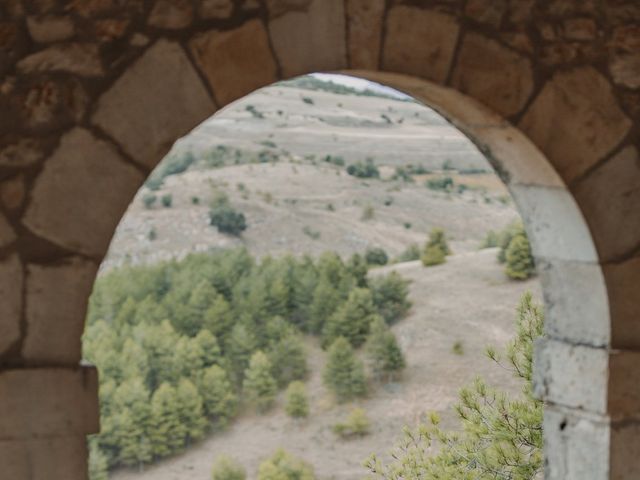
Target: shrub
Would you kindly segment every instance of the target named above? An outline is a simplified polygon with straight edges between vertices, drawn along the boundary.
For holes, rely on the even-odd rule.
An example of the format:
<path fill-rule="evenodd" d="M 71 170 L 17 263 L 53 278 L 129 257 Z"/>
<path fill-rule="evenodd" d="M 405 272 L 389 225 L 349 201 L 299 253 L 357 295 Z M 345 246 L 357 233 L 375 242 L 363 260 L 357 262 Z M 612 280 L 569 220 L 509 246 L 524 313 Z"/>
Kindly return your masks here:
<path fill-rule="evenodd" d="M 153 226 L 149 231 L 147 235 L 148 240 L 150 241 L 154 241 L 157 237 L 157 232 L 155 228 Z"/>
<path fill-rule="evenodd" d="M 246 480 L 246 471 L 244 467 L 235 460 L 226 455 L 219 455 L 214 463 L 212 471 L 212 480 Z"/>
<path fill-rule="evenodd" d="M 260 464 L 258 471 L 258 480 L 315 480 L 316 478 L 312 466 L 282 449 L 279 449 L 274 455 Z"/>
<path fill-rule="evenodd" d="M 149 209 L 153 207 L 157 200 L 157 196 L 154 194 L 147 194 L 143 196 L 142 200 L 145 207 L 145 208 Z"/>
<path fill-rule="evenodd" d="M 245 108 L 246 111 L 250 113 L 253 117 L 259 119 L 263 119 L 265 118 L 263 114 L 256 109 L 255 106 L 251 105 L 247 105 Z"/>
<path fill-rule="evenodd" d="M 445 263 L 446 259 L 446 255 L 442 249 L 439 245 L 434 245 L 432 246 L 427 246 L 421 256 L 421 260 L 424 266 L 433 266 Z"/>
<path fill-rule="evenodd" d="M 363 209 L 361 217 L 361 220 L 366 221 L 371 220 L 374 218 L 375 214 L 375 210 L 373 206 L 371 205 L 366 205 Z"/>
<path fill-rule="evenodd" d="M 310 105 L 313 105 L 314 103 L 313 99 L 309 97 L 302 97 L 303 102 Z"/>
<path fill-rule="evenodd" d="M 455 341 L 452 347 L 452 352 L 457 355 L 462 355 L 464 354 L 464 350 L 463 343 L 460 341 Z"/>
<path fill-rule="evenodd" d="M 371 423 L 364 409 L 360 408 L 354 408 L 351 412 L 346 421 L 337 423 L 333 426 L 333 432 L 344 439 L 349 438 L 366 436 L 370 431 Z"/>
<path fill-rule="evenodd" d="M 365 260 L 368 265 L 380 265 L 380 266 L 388 264 L 388 256 L 384 249 L 377 247 L 371 247 L 366 250 L 365 255 Z"/>
<path fill-rule="evenodd" d="M 288 415 L 293 418 L 303 418 L 308 416 L 309 412 L 309 403 L 305 385 L 300 381 L 295 381 L 290 383 L 286 392 L 286 399 L 285 410 Z"/>
<path fill-rule="evenodd" d="M 506 251 L 506 263 L 505 272 L 510 278 L 518 280 L 524 280 L 529 278 L 534 274 L 535 270 L 534 260 L 528 239 L 524 233 L 519 233 L 512 238 Z"/>
<path fill-rule="evenodd" d="M 191 199 L 191 203 L 194 205 L 199 205 L 200 203 L 200 198 L 197 196 L 192 196 Z"/>
<path fill-rule="evenodd" d="M 513 237 L 520 234 L 526 236 L 523 224 L 520 222 L 513 222 L 503 229 L 499 234 L 498 245 L 500 249 L 498 253 L 497 258 L 499 263 L 506 263 L 506 252 Z"/>
<path fill-rule="evenodd" d="M 323 373 L 323 380 L 325 384 L 335 395 L 339 401 L 345 401 L 357 397 L 366 395 L 366 381 L 362 362 L 355 357 L 354 350 L 345 338 L 340 337 L 334 341 L 329 349 L 328 354 L 328 360 Z"/>
<path fill-rule="evenodd" d="M 499 246 L 500 238 L 500 234 L 493 230 L 489 230 L 486 235 L 480 246 L 480 249 L 494 248 Z"/>
<path fill-rule="evenodd" d="M 226 194 L 220 192 L 215 195 L 210 204 L 209 216 L 210 220 L 210 225 L 217 227 L 219 232 L 238 236 L 247 228 L 245 215 L 235 210 L 230 204 Z"/>
<path fill-rule="evenodd" d="M 419 260 L 421 256 L 421 251 L 419 245 L 415 244 L 411 244 L 411 245 L 395 258 L 393 262 L 398 263 Z"/>
<path fill-rule="evenodd" d="M 345 161 L 343 157 L 341 156 L 326 155 L 324 158 L 324 162 L 330 163 L 337 166 L 343 166 L 345 165 Z"/>
<path fill-rule="evenodd" d="M 412 227 L 412 223 L 410 222 L 404 222 L 403 225 L 405 229 L 411 229 Z"/>
<path fill-rule="evenodd" d="M 392 177 L 393 180 L 398 180 L 406 182 L 413 182 L 413 178 L 410 170 L 407 168 L 403 166 L 399 166 L 395 168 L 395 171 Z"/>
<path fill-rule="evenodd" d="M 304 226 L 302 230 L 305 235 L 314 240 L 318 240 L 321 236 L 321 234 L 319 231 L 315 230 L 309 226 Z"/>
<path fill-rule="evenodd" d="M 446 235 L 443 229 L 439 228 L 433 228 L 430 233 L 426 246 L 439 246 L 445 255 L 450 255 L 451 251 L 449 247 L 446 239 Z"/>
<path fill-rule="evenodd" d="M 454 183 L 452 178 L 448 176 L 442 176 L 438 177 L 431 178 L 426 181 L 426 185 L 429 189 L 437 191 L 445 191 L 449 192 L 453 189 Z"/>
<path fill-rule="evenodd" d="M 170 208 L 172 205 L 173 199 L 172 194 L 166 194 L 161 197 L 161 202 L 164 208 Z"/>
<path fill-rule="evenodd" d="M 347 174 L 360 178 L 379 178 L 380 174 L 378 169 L 371 158 L 367 158 L 364 163 L 360 161 L 353 164 L 350 164 L 347 168 Z"/>

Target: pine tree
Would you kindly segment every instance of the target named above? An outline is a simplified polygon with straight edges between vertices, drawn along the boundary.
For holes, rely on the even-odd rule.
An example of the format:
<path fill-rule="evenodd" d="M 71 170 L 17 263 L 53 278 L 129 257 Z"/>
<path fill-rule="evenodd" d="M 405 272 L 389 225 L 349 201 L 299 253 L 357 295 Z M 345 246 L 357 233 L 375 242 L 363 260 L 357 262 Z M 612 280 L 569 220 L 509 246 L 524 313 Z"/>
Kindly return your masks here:
<path fill-rule="evenodd" d="M 510 278 L 518 280 L 524 280 L 531 277 L 535 271 L 534 261 L 529 242 L 525 234 L 520 233 L 513 236 L 506 251 L 506 263 L 505 272 Z"/>
<path fill-rule="evenodd" d="M 241 384 L 243 380 L 245 371 L 248 367 L 251 356 L 257 348 L 257 340 L 254 334 L 246 326 L 241 323 L 237 323 L 233 328 L 229 340 L 227 357 L 230 363 L 236 384 Z"/>
<path fill-rule="evenodd" d="M 443 229 L 439 228 L 433 228 L 430 233 L 425 248 L 435 246 L 439 246 L 442 251 L 445 255 L 450 255 L 451 251 L 449 247 L 446 239 L 446 235 Z"/>
<path fill-rule="evenodd" d="M 506 227 L 499 233 L 498 244 L 499 250 L 497 256 L 498 262 L 502 264 L 506 263 L 506 252 L 510 243 L 514 236 L 521 234 L 526 235 L 522 222 L 518 221 L 510 224 Z"/>
<path fill-rule="evenodd" d="M 203 400 L 194 384 L 186 378 L 182 378 L 179 382 L 176 391 L 176 396 L 178 405 L 177 412 L 179 420 L 185 432 L 185 443 L 188 444 L 192 441 L 201 438 L 204 434 L 207 423 L 203 411 Z"/>
<path fill-rule="evenodd" d="M 243 391 L 249 402 L 257 408 L 259 412 L 264 412 L 270 408 L 274 402 L 277 391 L 277 384 L 271 373 L 272 367 L 270 361 L 263 352 L 259 351 L 252 355 L 249 365 L 246 371 L 243 386 Z"/>
<path fill-rule="evenodd" d="M 98 445 L 97 439 L 92 438 L 90 442 L 88 467 L 89 475 L 89 480 L 108 480 L 108 463 L 107 458 Z"/>
<path fill-rule="evenodd" d="M 317 333 L 321 332 L 327 320 L 335 311 L 338 306 L 341 302 L 341 297 L 335 286 L 332 284 L 328 278 L 324 277 L 319 280 L 313 294 L 312 302 L 309 309 L 310 316 L 307 330 L 312 333 Z"/>
<path fill-rule="evenodd" d="M 155 456 L 164 457 L 181 449 L 184 445 L 185 438 L 187 433 L 186 428 L 182 425 L 179 414 L 179 408 L 177 394 L 176 390 L 168 383 L 163 383 L 153 394 L 151 402 L 151 409 L 152 415 L 151 422 L 150 437 L 152 450 Z"/>
<path fill-rule="evenodd" d="M 355 280 L 357 287 L 363 288 L 367 288 L 367 280 L 368 266 L 367 262 L 362 255 L 355 253 L 357 254 L 352 255 L 347 264 L 347 268 L 349 272 Z"/>
<path fill-rule="evenodd" d="M 149 463 L 152 458 L 149 436 L 149 432 L 151 425 L 151 410 L 149 404 L 149 392 L 143 382 L 142 378 L 132 378 L 119 385 L 113 395 L 114 411 L 114 419 L 116 426 L 115 434 L 118 442 L 119 449 L 118 462 L 124 465 L 142 467 L 145 463 Z"/>
<path fill-rule="evenodd" d="M 409 282 L 400 276 L 401 275 L 394 271 L 387 275 L 376 277 L 370 282 L 374 305 L 376 309 L 384 318 L 386 322 L 390 325 L 405 316 L 411 307 L 411 303 L 408 299 L 409 291 Z"/>
<path fill-rule="evenodd" d="M 201 366 L 201 368 L 207 368 L 213 365 L 220 365 L 224 364 L 224 361 L 220 347 L 216 338 L 209 330 L 203 329 L 193 338 L 192 343 L 195 349 L 202 353 L 198 362 Z"/>
<path fill-rule="evenodd" d="M 288 415 L 293 418 L 303 418 L 308 416 L 309 412 L 309 403 L 305 385 L 300 381 L 295 381 L 290 383 L 286 392 L 286 401 L 285 410 Z"/>
<path fill-rule="evenodd" d="M 219 455 L 214 463 L 212 470 L 212 480 L 246 480 L 246 471 L 244 467 L 235 460 L 226 455 Z"/>
<path fill-rule="evenodd" d="M 372 323 L 370 335 L 367 340 L 366 349 L 371 369 L 376 379 L 381 380 L 384 375 L 388 375 L 391 380 L 394 373 L 398 372 L 406 366 L 404 356 L 398 344 L 396 337 L 389 329 L 382 317 L 376 317 Z"/>
<path fill-rule="evenodd" d="M 204 315 L 202 327 L 207 329 L 219 340 L 221 348 L 226 349 L 235 322 L 233 312 L 231 307 L 227 300 L 222 296 L 218 296 L 207 310 Z"/>
<path fill-rule="evenodd" d="M 314 480 L 316 479 L 312 466 L 300 459 L 293 456 L 284 450 L 280 449 L 275 452 L 273 456 L 261 463 L 258 470 L 258 480 Z"/>
<path fill-rule="evenodd" d="M 427 246 L 424 251 L 421 257 L 421 260 L 424 266 L 433 266 L 445 263 L 446 259 L 446 255 L 442 249 L 438 244 L 433 246 Z"/>
<path fill-rule="evenodd" d="M 353 348 L 349 342 L 343 337 L 338 337 L 329 348 L 328 353 L 328 359 L 323 374 L 323 380 L 325 384 L 336 396 L 339 401 L 345 401 L 355 397 L 366 395 L 366 381 L 362 362 L 355 357 Z"/>
<path fill-rule="evenodd" d="M 272 343 L 267 353 L 269 359 L 272 366 L 272 374 L 281 388 L 292 381 L 302 379 L 307 375 L 308 371 L 305 346 L 300 336 L 294 333 L 290 333 L 277 341 Z"/>
<path fill-rule="evenodd" d="M 374 477 L 388 480 L 422 478 L 455 479 L 467 480 L 478 479 L 530 479 L 539 478 L 543 466 L 542 443 L 542 418 L 543 402 L 534 398 L 532 392 L 532 370 L 533 342 L 543 334 L 543 314 L 540 307 L 534 304 L 530 294 L 525 294 L 518 308 L 516 337 L 506 348 L 506 358 L 513 375 L 523 383 L 522 395 L 517 396 L 492 388 L 479 378 L 471 385 L 461 390 L 459 403 L 455 406 L 462 426 L 449 431 L 441 428 L 437 415 L 432 415 L 430 424 L 420 426 L 416 432 L 408 431 L 405 439 L 393 454 L 394 461 L 389 465 L 385 465 L 374 456 L 366 463 Z M 494 350 L 488 349 L 488 356 L 497 363 L 501 362 Z"/>
<path fill-rule="evenodd" d="M 217 365 L 213 365 L 203 370 L 198 388 L 203 400 L 203 406 L 204 414 L 215 422 L 219 426 L 225 426 L 228 422 L 235 414 L 237 410 L 237 398 L 233 390 L 233 386 L 229 380 L 227 374 L 222 368 Z"/>
<path fill-rule="evenodd" d="M 369 331 L 370 324 L 375 314 L 375 309 L 371 292 L 367 289 L 355 288 L 349 294 L 347 301 L 339 307 L 337 311 L 329 318 L 323 330 L 323 346 L 329 346 L 337 337 L 345 337 L 355 348 L 363 344 Z"/>

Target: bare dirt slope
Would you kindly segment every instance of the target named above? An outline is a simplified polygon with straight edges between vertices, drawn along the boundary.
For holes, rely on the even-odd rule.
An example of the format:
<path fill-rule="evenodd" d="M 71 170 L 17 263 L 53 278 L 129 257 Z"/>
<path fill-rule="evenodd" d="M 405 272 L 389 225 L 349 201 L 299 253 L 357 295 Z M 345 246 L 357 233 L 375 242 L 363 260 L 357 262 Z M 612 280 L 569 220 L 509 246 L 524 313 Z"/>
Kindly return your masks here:
<path fill-rule="evenodd" d="M 478 375 L 484 376 L 492 384 L 513 390 L 518 388 L 506 371 L 482 358 L 486 345 L 502 346 L 510 339 L 514 330 L 514 309 L 522 293 L 528 290 L 540 299 L 540 287 L 536 279 L 520 283 L 507 280 L 495 259 L 496 250 L 453 254 L 445 265 L 425 269 L 419 262 L 410 262 L 376 270 L 372 274 L 395 269 L 411 281 L 411 299 L 414 304 L 410 315 L 395 326 L 394 330 L 407 356 L 408 367 L 401 382 L 384 386 L 374 386 L 370 398 L 361 402 L 373 421 L 373 434 L 361 439 L 340 442 L 331 431 L 331 426 L 347 414 L 352 405 L 335 405 L 321 383 L 321 371 L 325 354 L 309 339 L 311 370 L 308 386 L 312 402 L 310 419 L 298 424 L 284 415 L 281 401 L 268 415 L 258 416 L 247 412 L 225 432 L 213 435 L 181 455 L 157 464 L 143 473 L 120 471 L 112 475 L 112 480 L 206 480 L 210 478 L 210 468 L 217 454 L 226 453 L 240 460 L 248 469 L 250 478 L 256 478 L 257 465 L 278 447 L 282 447 L 312 463 L 320 479 L 356 480 L 362 478 L 366 472 L 361 464 L 372 452 L 387 454 L 404 425 L 413 425 L 428 411 L 440 412 L 446 425 L 456 426 L 451 407 L 455 401 L 458 389 Z M 463 342 L 464 355 L 456 355 L 451 351 L 455 341 Z"/>

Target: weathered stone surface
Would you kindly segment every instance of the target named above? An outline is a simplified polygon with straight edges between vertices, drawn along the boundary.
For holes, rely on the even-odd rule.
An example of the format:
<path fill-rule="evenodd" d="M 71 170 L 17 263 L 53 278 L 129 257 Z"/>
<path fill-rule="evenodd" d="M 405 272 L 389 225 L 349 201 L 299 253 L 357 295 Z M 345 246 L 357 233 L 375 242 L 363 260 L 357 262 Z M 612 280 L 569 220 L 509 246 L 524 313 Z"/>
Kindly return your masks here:
<path fill-rule="evenodd" d="M 602 480 L 609 479 L 609 456 L 610 452 L 609 433 L 609 421 L 608 417 L 563 408 L 555 405 L 545 405 L 543 425 L 544 434 L 545 480 L 583 480 L 587 479 Z"/>
<path fill-rule="evenodd" d="M 640 457 L 640 424 L 636 418 L 628 419 L 612 422 L 610 436 L 610 464 L 611 474 L 610 478 L 615 479 L 633 480 L 638 477 L 638 460 Z"/>
<path fill-rule="evenodd" d="M 293 11 L 297 11 L 306 12 L 311 4 L 315 0 L 266 0 L 267 5 L 270 17 L 274 18 Z"/>
<path fill-rule="evenodd" d="M 114 230 L 131 199 L 144 180 L 144 176 L 133 167 L 123 162 L 113 147 L 107 143 L 97 139 L 84 129 L 76 128 L 63 136 L 57 149 L 47 161 L 43 170 L 36 181 L 23 222 L 32 231 L 64 247 L 90 255 L 101 256 L 105 253 Z"/>
<path fill-rule="evenodd" d="M 131 22 L 128 18 L 105 18 L 107 19 L 96 20 L 94 23 L 95 34 L 98 39 L 103 42 L 110 42 L 117 39 L 120 39 L 124 37 Z"/>
<path fill-rule="evenodd" d="M 491 26 L 495 28 L 499 27 L 508 9 L 508 4 L 507 0 L 470 0 L 465 4 L 464 14 L 477 22 Z"/>
<path fill-rule="evenodd" d="M 318 71 L 338 70 L 346 67 L 346 48 L 344 4 L 342 0 L 314 0 L 305 11 L 292 11 L 269 21 L 269 32 L 276 55 L 284 77 L 288 77 Z M 270 14 L 273 15 L 273 10 L 270 6 Z"/>
<path fill-rule="evenodd" d="M 638 293 L 638 285 L 640 285 L 640 255 L 622 262 L 605 264 L 603 268 L 609 296 L 612 334 L 612 347 L 615 348 L 640 350 L 640 323 L 638 319 L 638 304 L 640 300 Z"/>
<path fill-rule="evenodd" d="M 27 334 L 23 343 L 22 356 L 26 363 L 38 365 L 47 363 L 77 365 L 81 357 L 81 340 L 87 308 L 87 300 L 91 292 L 97 268 L 97 264 L 78 258 L 72 258 L 62 263 L 51 266 L 27 265 L 26 288 L 26 304 Z"/>
<path fill-rule="evenodd" d="M 575 187 L 574 194 L 577 200 L 588 219 L 595 242 L 601 257 L 605 261 L 628 253 L 640 244 L 640 156 L 637 149 L 633 146 L 629 146 L 592 172 Z"/>
<path fill-rule="evenodd" d="M 0 248 L 4 247 L 8 245 L 13 242 L 16 238 L 15 232 L 3 214 L 0 211 Z"/>
<path fill-rule="evenodd" d="M 637 367 L 640 362 L 640 352 L 636 351 L 622 350 L 613 350 L 610 355 L 609 364 L 608 407 L 608 411 L 612 417 L 616 418 L 627 417 L 636 417 L 640 412 L 640 382 L 637 381 Z"/>
<path fill-rule="evenodd" d="M 474 33 L 469 33 L 464 37 L 453 75 L 452 83 L 455 87 L 482 102 L 502 115 L 508 116 L 515 114 L 521 110 L 532 93 L 533 87 L 533 75 L 531 65 L 528 59 L 502 46 L 496 42 Z"/>
<path fill-rule="evenodd" d="M 599 34 L 597 26 L 594 20 L 590 18 L 582 17 L 566 19 L 563 23 L 563 31 L 564 37 L 570 40 L 586 41 L 595 39 Z"/>
<path fill-rule="evenodd" d="M 545 331 L 554 338 L 568 341 L 572 343 L 602 347 L 608 346 L 611 338 L 611 330 L 607 292 L 601 267 L 598 263 L 591 263 L 564 261 L 555 259 L 552 263 L 541 259 L 536 264 L 536 269 L 540 276 L 544 294 L 545 304 Z"/>
<path fill-rule="evenodd" d="M 141 58 L 120 77 L 111 88 L 99 100 L 96 113 L 91 120 L 118 141 L 124 150 L 137 162 L 149 168 L 153 168 L 174 142 L 202 121 L 215 112 L 215 106 L 182 48 L 176 43 L 160 40 L 150 47 Z"/>
<path fill-rule="evenodd" d="M 84 435 L 77 435 L 54 438 L 34 439 L 15 441 L 0 441 L 0 462 L 4 478 L 15 480 L 39 480 L 54 479 L 77 480 L 88 480 L 86 461 L 88 455 L 86 439 Z"/>
<path fill-rule="evenodd" d="M 233 2 L 230 0 L 200 0 L 198 3 L 198 13 L 201 18 L 210 19 L 229 18 L 233 11 Z"/>
<path fill-rule="evenodd" d="M 608 351 L 604 348 L 595 348 L 567 343 L 549 338 L 537 340 L 535 345 L 534 374 L 533 382 L 534 393 L 537 397 L 554 404 L 601 414 L 605 414 L 607 410 Z M 586 377 L 589 381 L 585 382 Z"/>
<path fill-rule="evenodd" d="M 22 266 L 16 254 L 0 261 L 0 297 L 2 300 L 0 303 L 0 356 L 20 338 L 20 328 L 22 305 L 22 293 L 23 275 Z"/>
<path fill-rule="evenodd" d="M 78 435 L 96 433 L 99 429 L 98 388 L 98 377 L 95 367 L 83 366 L 72 368 L 28 368 L 0 370 L 0 441 L 17 440 L 26 440 L 34 438 Z"/>
<path fill-rule="evenodd" d="M 148 21 L 149 25 L 157 28 L 170 29 L 180 29 L 186 27 L 192 22 L 194 13 L 191 0 L 157 0 L 149 16 Z"/>
<path fill-rule="evenodd" d="M 42 146 L 38 140 L 26 137 L 10 140 L 5 147 L 0 150 L 0 166 L 5 167 L 9 167 L 20 168 L 29 166 L 41 160 L 44 156 Z"/>
<path fill-rule="evenodd" d="M 261 87 L 271 84 L 277 80 L 277 67 L 271 53 L 266 30 L 262 23 L 258 20 L 253 20 L 236 29 L 229 31 L 213 31 L 199 35 L 189 43 L 194 57 L 211 85 L 216 100 L 219 105 L 225 105 Z"/>
<path fill-rule="evenodd" d="M 390 10 L 387 18 L 386 33 L 383 49 L 382 70 L 413 75 L 440 83 L 444 82 L 449 71 L 459 32 L 459 25 L 454 17 L 443 13 L 405 6 L 396 6 Z"/>
<path fill-rule="evenodd" d="M 535 186 L 511 185 L 510 189 L 516 203 L 527 228 L 533 251 L 536 256 L 547 259 L 554 259 L 592 263 L 598 263 L 598 256 L 592 241 L 590 232 L 575 201 L 569 192 L 563 188 L 552 188 Z"/>
<path fill-rule="evenodd" d="M 1 183 L 0 184 L 0 200 L 7 210 L 17 210 L 22 204 L 25 198 L 26 192 L 25 188 L 24 177 L 21 173 Z"/>
<path fill-rule="evenodd" d="M 614 29 L 609 44 L 609 70 L 615 83 L 630 88 L 640 88 L 640 26 L 636 24 L 625 24 Z"/>
<path fill-rule="evenodd" d="M 558 73 L 548 82 L 533 103 L 520 123 L 520 127 L 548 157 L 565 181 L 569 183 L 591 167 L 614 148 L 623 139 L 632 124 L 617 104 L 610 86 L 604 77 L 591 67 L 582 67 Z"/>
<path fill-rule="evenodd" d="M 385 6 L 384 0 L 347 0 L 348 30 L 348 47 L 350 64 L 350 68 L 359 69 L 365 69 L 378 70 L 381 45 L 382 23 Z"/>
<path fill-rule="evenodd" d="M 21 73 L 45 72 L 54 71 L 65 72 L 85 77 L 97 77 L 103 75 L 104 71 L 101 63 L 97 45 L 89 44 L 71 43 L 73 44 L 57 44 L 28 56 L 16 64 L 18 69 Z"/>
<path fill-rule="evenodd" d="M 59 41 L 66 40 L 72 37 L 74 33 L 74 25 L 72 20 L 69 16 L 57 15 L 45 15 L 43 16 L 31 16 L 27 17 L 27 25 L 30 36 L 37 43 L 49 43 Z"/>

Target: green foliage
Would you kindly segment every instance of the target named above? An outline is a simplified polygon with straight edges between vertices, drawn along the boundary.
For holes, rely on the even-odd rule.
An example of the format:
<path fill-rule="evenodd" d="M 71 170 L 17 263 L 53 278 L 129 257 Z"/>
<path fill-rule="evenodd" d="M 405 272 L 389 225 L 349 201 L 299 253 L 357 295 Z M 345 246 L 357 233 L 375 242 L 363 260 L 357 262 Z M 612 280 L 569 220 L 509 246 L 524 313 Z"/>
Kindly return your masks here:
<path fill-rule="evenodd" d="M 209 215 L 210 225 L 217 227 L 219 232 L 228 234 L 238 236 L 247 228 L 246 219 L 243 213 L 239 212 L 232 207 L 226 194 L 220 192 L 214 196 L 210 204 Z"/>
<path fill-rule="evenodd" d="M 302 97 L 303 102 L 310 105 L 314 105 L 314 102 L 312 98 L 308 97 Z"/>
<path fill-rule="evenodd" d="M 358 178 L 379 178 L 380 174 L 378 169 L 371 158 L 367 158 L 364 162 L 360 161 L 349 165 L 346 170 L 348 174 L 354 176 Z"/>
<path fill-rule="evenodd" d="M 166 194 L 161 197 L 161 202 L 162 206 L 166 208 L 170 208 L 172 206 L 173 202 L 173 198 L 172 194 Z"/>
<path fill-rule="evenodd" d="M 142 199 L 145 208 L 149 209 L 153 207 L 157 200 L 157 195 L 153 194 L 145 194 Z"/>
<path fill-rule="evenodd" d="M 462 426 L 449 432 L 441 427 L 437 415 L 432 415 L 430 424 L 422 425 L 415 431 L 406 430 L 404 439 L 393 454 L 393 463 L 386 465 L 374 456 L 366 464 L 375 477 L 389 480 L 427 478 L 431 479 L 456 480 L 527 480 L 539 477 L 543 466 L 542 449 L 542 416 L 543 402 L 532 397 L 532 371 L 533 341 L 543 334 L 543 315 L 540 307 L 534 304 L 530 294 L 525 294 L 518 308 L 516 337 L 507 345 L 505 357 L 513 374 L 522 384 L 522 395 L 515 396 L 488 386 L 480 377 L 471 385 L 461 390 L 459 402 L 455 407 Z M 496 363 L 501 361 L 493 349 L 489 349 L 488 354 Z"/>
<path fill-rule="evenodd" d="M 404 356 L 395 336 L 389 329 L 382 317 L 376 317 L 372 323 L 371 327 L 371 331 L 366 344 L 366 350 L 371 370 L 376 378 L 380 381 L 385 375 L 391 381 L 394 374 L 405 368 L 406 364 Z"/>
<path fill-rule="evenodd" d="M 327 363 L 323 372 L 323 380 L 325 384 L 335 395 L 339 401 L 346 401 L 356 397 L 360 397 L 365 395 L 367 390 L 366 380 L 364 372 L 364 367 L 361 361 L 356 358 L 353 348 L 345 338 L 339 337 L 333 342 L 328 351 L 328 358 Z"/>
<path fill-rule="evenodd" d="M 490 229 L 487 233 L 485 238 L 480 245 L 480 249 L 493 248 L 498 247 L 500 242 L 500 233 Z"/>
<path fill-rule="evenodd" d="M 372 220 L 375 216 L 375 210 L 373 206 L 371 205 L 367 205 L 363 207 L 363 210 L 361 216 L 361 220 L 365 221 Z"/>
<path fill-rule="evenodd" d="M 231 383 L 225 370 L 217 365 L 212 365 L 201 372 L 199 383 L 199 390 L 202 396 L 203 404 L 203 411 L 206 416 L 215 422 L 218 426 L 223 427 L 236 415 L 238 402 Z"/>
<path fill-rule="evenodd" d="M 345 439 L 364 436 L 370 433 L 371 426 L 371 422 L 364 409 L 362 408 L 354 408 L 349 415 L 347 419 L 343 422 L 336 423 L 333 427 L 333 432 L 342 438 Z"/>
<path fill-rule="evenodd" d="M 288 415 L 293 418 L 303 418 L 308 416 L 309 412 L 309 403 L 305 385 L 300 381 L 295 381 L 290 383 L 286 392 L 286 399 L 285 410 Z"/>
<path fill-rule="evenodd" d="M 343 166 L 345 165 L 345 161 L 343 157 L 341 156 L 327 155 L 323 158 L 325 162 L 330 163 L 337 166 Z"/>
<path fill-rule="evenodd" d="M 272 365 L 272 374 L 279 386 L 282 387 L 295 380 L 304 379 L 308 372 L 306 357 L 306 351 L 302 340 L 297 334 L 292 332 L 285 335 L 281 338 L 270 343 L 268 351 L 268 356 Z"/>
<path fill-rule="evenodd" d="M 422 263 L 426 266 L 431 266 L 441 264 L 446 261 L 446 256 L 451 254 L 446 238 L 444 230 L 435 227 L 430 233 L 421 256 Z"/>
<path fill-rule="evenodd" d="M 439 228 L 433 228 L 430 233 L 425 247 L 434 246 L 439 246 L 445 255 L 450 255 L 451 251 L 449 247 L 446 239 L 446 235 L 443 229 Z"/>
<path fill-rule="evenodd" d="M 244 378 L 243 389 L 249 403 L 254 405 L 259 412 L 266 412 L 273 404 L 277 391 L 277 384 L 271 373 L 272 366 L 267 356 L 262 351 L 258 351 L 252 355 Z"/>
<path fill-rule="evenodd" d="M 394 271 L 384 276 L 376 276 L 369 282 L 373 300 L 374 306 L 378 312 L 390 326 L 394 323 L 405 316 L 411 307 L 411 303 L 408 299 L 409 291 L 409 281 L 404 279 L 401 275 Z"/>
<path fill-rule="evenodd" d="M 371 247 L 366 249 L 365 256 L 365 260 L 368 265 L 380 265 L 380 266 L 388 264 L 388 256 L 384 249 L 377 247 Z"/>
<path fill-rule="evenodd" d="M 513 237 L 519 234 L 523 234 L 526 235 L 523 224 L 520 222 L 513 222 L 506 227 L 500 232 L 498 234 L 498 243 L 497 245 L 500 249 L 497 256 L 498 262 L 503 264 L 506 263 L 506 252 Z"/>
<path fill-rule="evenodd" d="M 260 464 L 258 471 L 258 480 L 316 480 L 313 468 L 309 464 L 280 448 L 274 455 Z"/>
<path fill-rule="evenodd" d="M 392 261 L 395 263 L 399 263 L 412 261 L 419 260 L 421 256 L 421 250 L 419 244 L 411 244 L 400 254 Z"/>
<path fill-rule="evenodd" d="M 514 235 L 509 244 L 505 254 L 506 260 L 505 272 L 510 278 L 518 280 L 524 280 L 530 278 L 535 272 L 535 266 L 533 257 L 528 239 L 524 232 Z"/>
<path fill-rule="evenodd" d="M 100 449 L 96 441 L 90 441 L 88 469 L 89 476 L 89 480 L 108 480 L 108 459 Z"/>
<path fill-rule="evenodd" d="M 464 347 L 462 342 L 460 341 L 455 341 L 452 347 L 452 352 L 457 355 L 461 355 L 460 356 L 464 354 Z"/>
<path fill-rule="evenodd" d="M 327 321 L 322 332 L 322 342 L 325 347 L 332 344 L 338 337 L 342 337 L 349 341 L 352 346 L 358 347 L 364 343 L 369 332 L 369 328 L 372 321 L 376 314 L 376 312 L 371 291 L 364 288 L 355 288 L 349 294 L 347 301 L 342 304 L 331 316 Z"/>
<path fill-rule="evenodd" d="M 213 465 L 211 480 L 246 480 L 246 470 L 239 462 L 226 455 L 219 455 Z"/>
<path fill-rule="evenodd" d="M 426 183 L 427 188 L 437 191 L 442 191 L 449 192 L 453 190 L 454 184 L 453 179 L 449 176 L 439 176 L 437 177 L 429 178 Z"/>
<path fill-rule="evenodd" d="M 164 158 L 154 170 L 145 183 L 148 188 L 152 190 L 156 190 L 160 188 L 167 176 L 179 174 L 184 172 L 191 166 L 196 163 L 196 158 L 192 152 L 188 151 L 183 153 L 171 153 Z"/>

